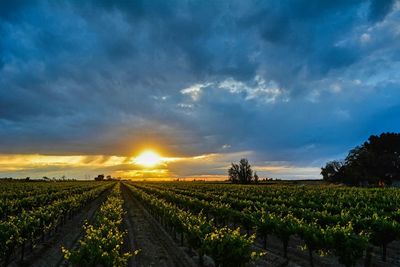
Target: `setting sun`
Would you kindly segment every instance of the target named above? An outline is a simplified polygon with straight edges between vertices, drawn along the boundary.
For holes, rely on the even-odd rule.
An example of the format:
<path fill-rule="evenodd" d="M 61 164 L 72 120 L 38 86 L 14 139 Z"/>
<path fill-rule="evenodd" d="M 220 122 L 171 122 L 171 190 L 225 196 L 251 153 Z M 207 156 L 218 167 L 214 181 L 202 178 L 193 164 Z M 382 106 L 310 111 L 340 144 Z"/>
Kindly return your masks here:
<path fill-rule="evenodd" d="M 148 150 L 141 153 L 141 154 L 134 159 L 134 163 L 142 165 L 146 167 L 152 167 L 161 163 L 163 160 L 161 156 L 155 152 L 150 150 Z"/>

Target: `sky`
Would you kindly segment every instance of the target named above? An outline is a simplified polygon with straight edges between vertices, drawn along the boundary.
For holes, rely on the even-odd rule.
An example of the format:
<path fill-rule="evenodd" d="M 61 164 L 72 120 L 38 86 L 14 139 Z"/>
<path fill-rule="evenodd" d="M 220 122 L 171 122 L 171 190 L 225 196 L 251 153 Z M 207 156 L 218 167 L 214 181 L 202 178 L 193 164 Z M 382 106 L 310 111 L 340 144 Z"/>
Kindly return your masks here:
<path fill-rule="evenodd" d="M 121 177 L 144 179 L 169 178 L 226 178 L 230 163 L 247 157 L 261 178 L 270 177 L 289 179 L 320 178 L 320 167 L 330 160 L 344 158 L 350 149 L 362 143 L 372 134 L 400 131 L 400 0 L 341 0 L 233 1 L 154 0 L 150 1 L 98 0 L 86 1 L 0 0 L 0 177 L 47 177 L 91 178 L 100 173 Z M 135 163 L 135 158 L 144 150 L 155 150 L 163 160 L 151 168 Z"/>

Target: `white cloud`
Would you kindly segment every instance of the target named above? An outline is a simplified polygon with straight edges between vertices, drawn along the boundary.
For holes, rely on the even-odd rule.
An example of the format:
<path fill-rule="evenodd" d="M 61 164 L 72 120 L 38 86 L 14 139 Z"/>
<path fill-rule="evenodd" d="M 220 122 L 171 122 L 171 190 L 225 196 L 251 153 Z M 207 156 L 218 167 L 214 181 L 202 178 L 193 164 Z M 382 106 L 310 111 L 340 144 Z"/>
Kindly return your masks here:
<path fill-rule="evenodd" d="M 179 102 L 178 107 L 186 109 L 190 109 L 193 108 L 193 104 L 190 104 L 180 103 Z"/>
<path fill-rule="evenodd" d="M 371 38 L 370 34 L 366 33 L 363 33 L 360 37 L 360 42 L 364 44 L 369 42 L 371 39 Z"/>
<path fill-rule="evenodd" d="M 211 83 L 197 83 L 199 84 L 195 84 L 187 88 L 181 90 L 180 92 L 185 95 L 189 95 L 192 99 L 194 101 L 198 101 L 200 98 L 202 93 L 202 89 L 211 85 L 213 84 Z"/>
<path fill-rule="evenodd" d="M 213 85 L 220 89 L 226 90 L 232 94 L 244 94 L 246 100 L 251 100 L 255 99 L 267 103 L 272 103 L 276 102 L 280 97 L 283 102 L 288 102 L 289 99 L 284 90 L 273 80 L 267 81 L 259 75 L 256 75 L 252 83 L 247 83 L 238 81 L 231 77 L 217 83 L 207 82 L 209 83 L 198 83 L 194 84 L 187 88 L 180 90 L 181 94 L 188 95 L 195 102 L 199 101 L 204 89 L 209 87 Z"/>
<path fill-rule="evenodd" d="M 339 84 L 335 83 L 330 86 L 330 91 L 333 93 L 340 93 L 342 90 L 342 88 Z"/>
<path fill-rule="evenodd" d="M 248 100 L 256 99 L 260 99 L 268 103 L 273 103 L 277 101 L 281 97 L 284 95 L 284 91 L 275 81 L 271 80 L 268 82 L 263 78 L 257 74 L 254 79 L 254 85 L 252 86 L 249 85 L 240 81 L 236 81 L 234 78 L 229 78 L 223 81 L 218 84 L 218 88 L 227 90 L 231 93 L 237 94 L 241 93 L 245 93 L 246 95 L 245 99 Z M 286 102 L 289 100 L 285 96 L 282 100 Z"/>
<path fill-rule="evenodd" d="M 312 90 L 307 97 L 308 101 L 313 102 L 311 103 L 315 103 L 319 102 L 320 95 L 321 95 L 320 91 L 316 90 Z"/>
<path fill-rule="evenodd" d="M 249 87 L 244 83 L 236 80 L 232 78 L 229 78 L 219 83 L 218 88 L 224 89 L 229 91 L 231 93 L 241 93 L 241 92 L 249 90 Z"/>

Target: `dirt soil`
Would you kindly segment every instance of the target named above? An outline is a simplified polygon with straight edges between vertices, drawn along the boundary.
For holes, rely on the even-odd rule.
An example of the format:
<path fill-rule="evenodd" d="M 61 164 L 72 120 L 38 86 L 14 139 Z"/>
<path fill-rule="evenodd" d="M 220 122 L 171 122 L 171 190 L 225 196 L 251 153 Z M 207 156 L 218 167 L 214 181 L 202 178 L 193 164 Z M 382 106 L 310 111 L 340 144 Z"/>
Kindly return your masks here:
<path fill-rule="evenodd" d="M 93 219 L 96 211 L 107 196 L 110 190 L 105 191 L 96 199 L 83 208 L 82 211 L 66 222 L 66 224 L 60 227 L 59 231 L 36 246 L 31 253 L 26 252 L 23 262 L 15 259 L 9 266 L 11 267 L 20 266 L 43 267 L 64 266 L 65 264 L 61 250 L 61 245 L 69 249 L 73 248 L 77 245 L 78 241 L 83 235 L 83 225 L 87 219 L 90 223 Z M 27 247 L 25 250 L 29 250 Z"/>
<path fill-rule="evenodd" d="M 193 267 L 197 266 L 193 261 L 173 240 L 170 236 L 154 218 L 146 210 L 139 201 L 135 199 L 126 187 L 122 184 L 122 196 L 123 194 L 125 208 L 127 212 L 125 225 L 128 231 L 128 243 L 130 251 L 138 249 L 141 250 L 138 255 L 133 258 L 129 263 L 129 266 L 142 267 L 148 267 L 152 266 L 161 267 Z"/>

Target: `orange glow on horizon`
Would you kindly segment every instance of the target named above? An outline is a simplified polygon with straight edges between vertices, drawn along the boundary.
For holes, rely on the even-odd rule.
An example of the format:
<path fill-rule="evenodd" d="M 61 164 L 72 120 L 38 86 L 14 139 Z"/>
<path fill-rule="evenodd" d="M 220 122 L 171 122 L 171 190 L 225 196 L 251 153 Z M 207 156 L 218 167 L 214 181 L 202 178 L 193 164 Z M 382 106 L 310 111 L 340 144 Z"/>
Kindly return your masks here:
<path fill-rule="evenodd" d="M 141 180 L 222 180 L 226 179 L 225 171 L 220 171 L 227 169 L 232 158 L 236 158 L 246 153 L 241 151 L 240 155 L 214 153 L 195 155 L 189 155 L 169 154 L 163 149 L 149 145 L 145 148 L 132 155 L 104 155 L 100 154 L 62 155 L 30 154 L 0 154 L 0 177 L 10 177 L 19 178 L 30 177 L 36 179 L 45 176 L 54 178 L 65 176 L 69 178 L 86 179 L 90 179 L 100 174 L 105 174 L 124 179 Z M 278 168 L 274 166 L 257 166 L 257 169 L 273 172 L 280 173 L 282 166 Z M 290 171 L 290 165 L 283 170 Z"/>

